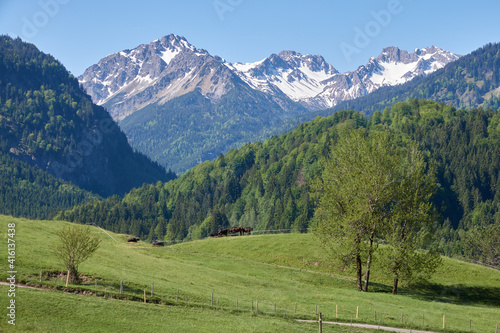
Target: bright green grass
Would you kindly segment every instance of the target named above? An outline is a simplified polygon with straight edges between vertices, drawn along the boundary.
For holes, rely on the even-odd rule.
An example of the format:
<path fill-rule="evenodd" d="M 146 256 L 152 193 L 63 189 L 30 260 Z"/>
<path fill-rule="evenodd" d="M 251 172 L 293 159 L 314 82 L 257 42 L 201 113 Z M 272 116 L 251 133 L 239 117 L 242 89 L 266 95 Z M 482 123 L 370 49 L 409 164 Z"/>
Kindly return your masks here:
<path fill-rule="evenodd" d="M 379 278 L 375 269 L 373 280 L 375 293 L 360 293 L 355 290 L 355 281 L 347 273 L 333 270 L 322 256 L 322 252 L 313 235 L 293 234 L 210 239 L 161 248 L 153 248 L 147 244 L 124 244 L 127 236 L 112 234 L 120 243 L 116 242 L 100 230 L 93 228 L 102 240 L 101 247 L 90 260 L 81 265 L 80 272 L 92 279 L 81 287 L 94 291 L 94 278 L 98 278 L 98 293 L 119 294 L 120 281 L 124 280 L 125 293 L 140 299 L 145 289 L 149 294 L 154 281 L 155 300 L 161 301 L 162 305 L 146 304 L 50 291 L 18 290 L 19 321 L 25 331 L 55 331 L 51 325 L 60 325 L 62 331 L 107 331 L 105 327 L 113 327 L 112 332 L 128 328 L 139 333 L 143 327 L 160 328 L 175 327 L 172 332 L 221 331 L 219 324 L 229 328 L 222 331 L 253 332 L 277 331 L 292 332 L 316 331 L 316 326 L 295 323 L 291 317 L 314 318 L 316 305 L 326 320 L 335 320 L 335 306 L 339 306 L 339 320 L 350 321 L 359 305 L 360 322 L 374 323 L 374 310 L 383 325 L 399 326 L 403 311 L 405 327 L 413 320 L 413 328 L 422 328 L 422 316 L 425 316 L 425 329 L 438 330 L 442 325 L 442 316 L 446 315 L 447 331 L 468 331 L 469 318 L 478 332 L 494 332 L 496 323 L 500 318 L 500 272 L 487 268 L 444 258 L 443 266 L 430 283 L 415 290 L 401 289 L 401 295 L 390 295 L 389 281 Z M 16 264 L 18 279 L 34 284 L 38 282 L 40 270 L 63 271 L 62 267 L 50 252 L 57 239 L 55 233 L 65 222 L 23 220 L 0 216 L 1 239 L 6 240 L 7 223 L 14 221 L 16 225 Z M 5 241 L 0 245 L 0 279 L 5 281 L 7 273 Z M 214 307 L 219 297 L 219 306 L 223 311 L 216 312 L 210 308 L 211 292 L 214 292 Z M 258 299 L 260 314 L 252 316 L 252 300 L 255 308 Z M 331 327 L 330 331 L 341 332 L 345 328 Z M 54 278 L 43 283 L 53 286 Z M 5 320 L 0 323 L 0 330 L 5 329 Z M 0 292 L 7 295 L 5 286 Z M 2 309 L 6 298 L 2 296 Z M 274 302 L 278 310 L 274 314 Z M 176 301 L 177 288 L 180 296 Z M 186 296 L 189 307 L 185 307 Z M 295 302 L 298 310 L 295 316 Z M 61 289 L 63 282 L 57 283 Z M 286 310 L 287 319 L 283 319 Z"/>

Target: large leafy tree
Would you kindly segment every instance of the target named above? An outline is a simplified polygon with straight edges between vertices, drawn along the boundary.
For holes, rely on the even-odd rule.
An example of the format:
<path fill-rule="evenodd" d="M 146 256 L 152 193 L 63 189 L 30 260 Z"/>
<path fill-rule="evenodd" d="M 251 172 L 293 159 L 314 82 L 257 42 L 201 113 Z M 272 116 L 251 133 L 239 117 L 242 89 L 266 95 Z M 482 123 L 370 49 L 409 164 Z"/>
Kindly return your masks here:
<path fill-rule="evenodd" d="M 383 235 L 384 239 L 390 246 L 385 248 L 381 260 L 383 264 L 389 271 L 393 278 L 393 294 L 397 294 L 399 280 L 403 279 L 409 282 L 418 277 L 426 277 L 434 271 L 441 261 L 439 255 L 432 251 L 421 251 L 422 247 L 426 241 L 430 239 L 432 228 L 436 219 L 435 212 L 431 199 L 435 192 L 436 184 L 433 167 L 428 167 L 423 155 L 414 143 L 401 156 L 401 163 L 395 181 L 392 194 L 393 202 L 390 206 L 389 216 Z"/>
<path fill-rule="evenodd" d="M 433 192 L 433 177 L 425 175 L 425 163 L 415 147 L 405 148 L 398 145 L 396 140 L 387 132 L 383 133 L 373 132 L 370 138 L 364 131 L 356 130 L 343 133 L 325 163 L 325 168 L 317 187 L 321 194 L 319 203 L 315 213 L 318 223 L 317 234 L 324 243 L 344 265 L 355 265 L 358 290 L 368 291 L 371 268 L 373 257 L 378 247 L 377 240 L 389 236 L 397 258 L 408 256 L 407 253 L 413 253 L 422 242 L 406 247 L 409 238 L 421 230 L 422 225 L 428 225 L 430 208 L 429 197 Z M 365 262 L 365 280 L 363 285 L 362 280 L 363 270 L 361 265 Z M 404 229 L 396 227 L 402 224 Z M 402 269 L 398 265 L 396 272 Z M 418 165 L 413 164 L 418 161 Z"/>

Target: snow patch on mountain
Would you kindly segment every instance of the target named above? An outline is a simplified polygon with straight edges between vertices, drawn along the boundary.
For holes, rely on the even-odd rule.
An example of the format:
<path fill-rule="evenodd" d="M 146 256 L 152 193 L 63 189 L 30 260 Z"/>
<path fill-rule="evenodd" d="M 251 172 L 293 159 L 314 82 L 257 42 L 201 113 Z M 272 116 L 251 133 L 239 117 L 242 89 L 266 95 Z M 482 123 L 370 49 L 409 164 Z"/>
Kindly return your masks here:
<path fill-rule="evenodd" d="M 402 84 L 412 79 L 418 75 L 426 75 L 445 66 L 449 62 L 457 60 L 459 56 L 434 46 L 422 49 L 417 49 L 411 54 L 396 47 L 386 47 L 377 58 L 371 58 L 366 66 L 360 66 L 355 72 L 339 73 L 320 56 L 304 55 L 291 51 L 285 51 L 257 62 L 244 64 L 236 63 L 225 64 L 231 69 L 245 82 L 253 88 L 268 93 L 282 92 L 293 100 L 299 102 L 310 110 L 317 110 L 334 106 L 341 101 L 363 96 L 383 86 Z"/>
<path fill-rule="evenodd" d="M 405 83 L 418 75 L 426 75 L 459 58 L 459 56 L 434 46 L 422 49 L 415 49 L 413 54 L 395 47 L 385 48 L 378 57 L 369 59 L 368 63 L 351 72 L 340 73 L 320 55 L 301 54 L 293 51 L 284 51 L 259 61 L 250 63 L 230 63 L 219 57 L 210 55 L 206 50 L 194 48 L 184 37 L 169 35 L 148 44 L 143 44 L 131 50 L 126 50 L 107 56 L 89 68 L 78 78 L 95 103 L 106 106 L 113 118 L 119 120 L 151 103 L 165 103 L 172 99 L 195 90 L 199 91 L 211 101 L 217 101 L 236 85 L 243 85 L 248 89 L 263 93 L 280 104 L 290 106 L 299 103 L 308 110 L 313 111 L 331 107 L 342 101 L 363 96 L 381 87 Z"/>

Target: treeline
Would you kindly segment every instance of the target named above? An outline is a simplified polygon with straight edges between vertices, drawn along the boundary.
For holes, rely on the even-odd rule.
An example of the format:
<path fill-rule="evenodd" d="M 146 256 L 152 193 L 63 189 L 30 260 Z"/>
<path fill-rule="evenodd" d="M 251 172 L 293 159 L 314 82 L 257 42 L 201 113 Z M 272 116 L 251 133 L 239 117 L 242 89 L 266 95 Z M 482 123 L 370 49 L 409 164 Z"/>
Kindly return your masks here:
<path fill-rule="evenodd" d="M 133 190 L 122 199 L 117 197 L 84 204 L 62 213 L 60 217 L 70 221 L 85 223 L 91 222 L 113 231 L 133 234 L 145 239 L 191 239 L 207 236 L 211 227 L 211 214 L 216 209 L 227 217 L 230 226 L 242 225 L 262 229 L 293 229 L 305 231 L 311 224 L 318 197 L 310 188 L 311 180 L 321 175 L 323 168 L 322 161 L 336 141 L 343 128 L 366 128 L 370 131 L 391 131 L 399 134 L 406 140 L 415 140 L 437 166 L 437 178 L 440 185 L 434 201 L 442 217 L 436 242 L 447 255 L 465 255 L 478 258 L 484 254 L 472 249 L 472 233 L 500 224 L 500 126 L 500 116 L 497 111 L 478 109 L 467 111 L 457 110 L 453 107 L 430 101 L 413 100 L 409 103 L 398 103 L 368 119 L 360 112 L 342 111 L 326 118 L 317 118 L 311 122 L 302 124 L 290 133 L 272 137 L 264 142 L 251 143 L 220 156 L 214 161 L 202 163 L 174 181 L 145 186 Z"/>
<path fill-rule="evenodd" d="M 328 114 L 334 111 L 346 109 L 361 110 L 370 115 L 376 110 L 381 110 L 392 105 L 397 102 L 413 99 L 429 99 L 448 104 L 463 109 L 470 109 L 481 106 L 487 108 L 500 109 L 500 95 L 495 91 L 500 85 L 500 43 L 486 45 L 471 53 L 462 57 L 439 70 L 426 76 L 420 76 L 404 84 L 390 87 L 383 87 L 368 95 L 357 99 L 339 103 L 333 109 L 319 112 L 319 114 Z"/>
<path fill-rule="evenodd" d="M 64 209 L 68 209 L 76 205 L 86 201 L 99 199 L 99 197 L 89 192 L 82 190 L 76 186 L 67 182 L 59 180 L 47 173 L 33 167 L 27 164 L 0 152 L 0 211 L 2 214 L 33 219 L 51 219 L 55 214 Z"/>
<path fill-rule="evenodd" d="M 132 150 L 125 136 L 104 108 L 94 105 L 88 95 L 81 89 L 77 80 L 56 60 L 51 56 L 40 52 L 34 45 L 6 36 L 0 36 L 0 151 L 9 154 L 31 165 L 100 195 L 124 194 L 134 187 L 139 186 L 144 182 L 167 181 L 176 177 L 173 173 L 167 173 L 163 167 L 151 161 L 143 155 Z"/>

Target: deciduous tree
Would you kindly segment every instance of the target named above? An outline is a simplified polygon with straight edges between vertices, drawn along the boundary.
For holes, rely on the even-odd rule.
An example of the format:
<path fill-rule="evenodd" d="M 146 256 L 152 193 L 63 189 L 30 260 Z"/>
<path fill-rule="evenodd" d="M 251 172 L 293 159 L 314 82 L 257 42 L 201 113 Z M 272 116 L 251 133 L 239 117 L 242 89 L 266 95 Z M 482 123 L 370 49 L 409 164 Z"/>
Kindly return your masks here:
<path fill-rule="evenodd" d="M 59 242 L 54 249 L 54 253 L 61 261 L 65 266 L 69 273 L 71 282 L 79 285 L 80 281 L 78 271 L 79 265 L 90 257 L 98 248 L 101 240 L 96 236 L 92 234 L 90 228 L 76 225 L 71 226 L 65 226 L 58 232 Z"/>

